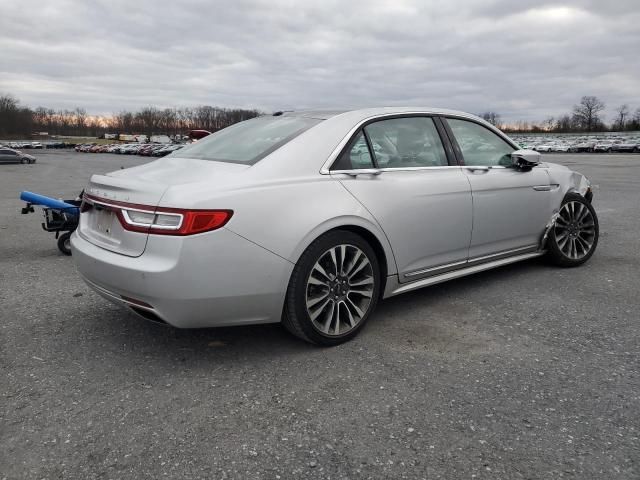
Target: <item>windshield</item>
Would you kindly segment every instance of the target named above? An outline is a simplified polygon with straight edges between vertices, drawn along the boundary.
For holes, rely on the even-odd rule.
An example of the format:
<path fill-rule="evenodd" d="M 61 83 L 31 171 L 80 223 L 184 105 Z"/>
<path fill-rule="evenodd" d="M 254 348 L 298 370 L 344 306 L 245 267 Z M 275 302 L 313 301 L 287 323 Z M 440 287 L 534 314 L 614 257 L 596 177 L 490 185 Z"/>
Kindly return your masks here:
<path fill-rule="evenodd" d="M 169 156 L 252 165 L 316 124 L 322 120 L 291 116 L 263 116 L 235 124 L 210 135 L 195 143 L 173 153 Z"/>

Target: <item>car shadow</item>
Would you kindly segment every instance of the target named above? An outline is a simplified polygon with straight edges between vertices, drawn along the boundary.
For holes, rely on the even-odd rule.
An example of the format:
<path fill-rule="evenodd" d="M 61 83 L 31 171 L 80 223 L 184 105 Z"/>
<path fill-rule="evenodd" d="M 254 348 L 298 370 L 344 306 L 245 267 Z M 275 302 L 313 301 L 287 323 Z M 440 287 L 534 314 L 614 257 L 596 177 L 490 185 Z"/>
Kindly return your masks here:
<path fill-rule="evenodd" d="M 122 352 L 122 343 L 124 339 L 128 356 L 139 356 L 155 362 L 170 361 L 193 367 L 204 364 L 222 364 L 240 359 L 247 360 L 260 360 L 301 355 L 326 350 L 302 341 L 290 334 L 279 323 L 271 324 L 200 329 L 179 329 L 145 320 L 132 313 L 105 302 L 107 306 L 101 314 L 95 311 L 95 306 L 86 311 L 90 325 L 84 327 L 99 329 L 99 342 L 112 343 L 110 350 Z M 467 294 L 482 285 L 486 287 L 494 282 L 502 284 L 511 282 L 517 277 L 527 276 L 534 271 L 552 268 L 544 260 L 535 259 L 506 266 L 411 292 L 382 301 L 365 330 L 351 342 L 335 348 L 348 349 L 364 345 L 387 331 L 394 330 L 393 322 L 413 311 L 428 308 L 434 304 L 445 302 L 453 296 Z M 410 340 L 411 330 L 384 339 L 384 343 L 395 342 L 403 344 Z M 447 335 L 447 326 L 424 325 L 425 329 L 435 329 Z M 443 340 L 455 342 L 455 334 L 452 338 Z"/>

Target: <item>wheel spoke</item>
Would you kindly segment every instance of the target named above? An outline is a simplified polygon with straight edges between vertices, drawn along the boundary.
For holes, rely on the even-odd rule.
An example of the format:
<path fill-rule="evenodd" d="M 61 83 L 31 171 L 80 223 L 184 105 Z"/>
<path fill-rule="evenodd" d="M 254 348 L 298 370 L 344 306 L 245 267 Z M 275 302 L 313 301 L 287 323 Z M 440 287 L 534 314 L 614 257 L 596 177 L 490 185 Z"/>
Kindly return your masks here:
<path fill-rule="evenodd" d="M 590 242 L 578 235 L 576 239 L 583 249 L 583 253 L 586 254 L 590 249 L 592 245 Z"/>
<path fill-rule="evenodd" d="M 346 299 L 346 303 L 352 307 L 353 308 L 360 319 L 364 316 L 364 312 L 347 296 Z"/>
<path fill-rule="evenodd" d="M 582 205 L 581 204 L 582 210 L 577 220 L 579 224 L 580 223 L 585 219 L 592 215 L 591 214 L 588 208 Z"/>
<path fill-rule="evenodd" d="M 325 309 L 325 308 L 331 301 L 331 299 L 326 299 L 322 304 L 321 306 L 316 309 L 313 313 L 307 308 L 310 314 L 311 321 L 315 321 Z"/>
<path fill-rule="evenodd" d="M 310 276 L 308 282 L 310 284 L 316 285 L 319 286 L 327 286 L 327 283 L 323 281 Z"/>
<path fill-rule="evenodd" d="M 565 248 L 569 242 L 569 238 L 570 238 L 567 234 L 564 238 L 563 236 L 562 242 L 558 242 L 558 246 L 563 252 L 567 253 L 565 250 Z"/>
<path fill-rule="evenodd" d="M 574 209 L 576 210 L 574 218 L 574 220 L 577 222 L 581 217 L 585 206 L 580 203 L 578 203 L 576 207 L 574 204 Z"/>
<path fill-rule="evenodd" d="M 340 248 L 340 263 L 339 274 L 342 275 L 345 273 L 344 270 L 347 247 L 346 245 L 341 245 Z"/>
<path fill-rule="evenodd" d="M 366 267 L 369 263 L 368 259 L 365 257 L 363 257 L 361 262 L 360 263 L 352 272 L 349 276 L 349 279 L 353 278 L 356 274 Z"/>
<path fill-rule="evenodd" d="M 357 250 L 355 254 L 353 259 L 347 269 L 344 273 L 349 277 L 351 276 L 351 272 L 360 258 L 363 254 L 360 250 Z"/>
<path fill-rule="evenodd" d="M 316 298 L 307 300 L 307 308 L 311 309 L 319 303 L 326 299 L 329 295 L 329 291 L 327 291 L 327 292 Z"/>
<path fill-rule="evenodd" d="M 332 266 L 335 272 L 335 276 L 337 277 L 339 273 L 338 270 L 338 265 L 336 257 L 336 252 L 335 248 L 334 248 L 330 250 L 330 255 L 332 263 L 331 267 Z"/>
<path fill-rule="evenodd" d="M 372 297 L 372 291 L 368 289 L 351 289 L 350 292 L 351 293 L 360 295 L 365 297 L 370 298 Z"/>
<path fill-rule="evenodd" d="M 344 308 L 346 310 L 349 323 L 349 324 L 351 328 L 355 327 L 355 326 L 357 322 L 354 318 L 346 302 L 343 302 Z"/>
<path fill-rule="evenodd" d="M 372 285 L 374 282 L 373 277 L 367 277 L 362 280 L 361 280 L 354 282 L 349 282 L 349 284 L 352 288 L 355 287 L 367 285 Z"/>
<path fill-rule="evenodd" d="M 332 321 L 334 316 L 335 302 L 331 302 L 329 310 L 325 318 L 326 318 L 322 330 L 325 333 L 329 333 Z"/>
<path fill-rule="evenodd" d="M 319 273 L 329 281 L 333 279 L 325 270 L 320 263 L 316 263 L 313 269 L 312 273 L 317 272 Z"/>

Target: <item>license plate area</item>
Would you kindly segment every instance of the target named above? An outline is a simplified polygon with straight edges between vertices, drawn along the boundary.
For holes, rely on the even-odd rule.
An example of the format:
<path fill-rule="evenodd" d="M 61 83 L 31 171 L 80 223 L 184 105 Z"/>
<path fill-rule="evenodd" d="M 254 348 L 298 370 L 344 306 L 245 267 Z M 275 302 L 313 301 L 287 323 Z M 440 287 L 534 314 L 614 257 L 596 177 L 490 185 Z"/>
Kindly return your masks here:
<path fill-rule="evenodd" d="M 114 222 L 117 221 L 117 217 L 113 211 L 107 209 L 94 207 L 91 217 L 91 223 L 90 228 L 98 234 L 109 238 L 113 236 L 114 228 Z"/>

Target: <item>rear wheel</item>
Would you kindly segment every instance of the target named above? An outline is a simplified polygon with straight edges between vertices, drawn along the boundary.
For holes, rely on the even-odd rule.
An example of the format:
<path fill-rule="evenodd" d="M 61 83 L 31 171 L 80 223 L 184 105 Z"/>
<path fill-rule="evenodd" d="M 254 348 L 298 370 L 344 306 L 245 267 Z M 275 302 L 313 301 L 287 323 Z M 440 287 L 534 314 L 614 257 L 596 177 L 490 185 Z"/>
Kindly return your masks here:
<path fill-rule="evenodd" d="M 377 258 L 371 246 L 360 236 L 348 231 L 332 231 L 318 238 L 307 248 L 294 268 L 287 292 L 283 323 L 290 332 L 308 342 L 328 346 L 337 345 L 353 338 L 364 325 L 375 308 L 380 292 L 380 271 Z"/>
<path fill-rule="evenodd" d="M 591 204 L 579 194 L 571 193 L 566 196 L 560 209 L 558 217 L 549 235 L 548 246 L 549 257 L 557 265 L 564 267 L 572 267 L 580 265 L 587 261 L 594 254 L 599 238 L 599 225 L 596 213 Z"/>

